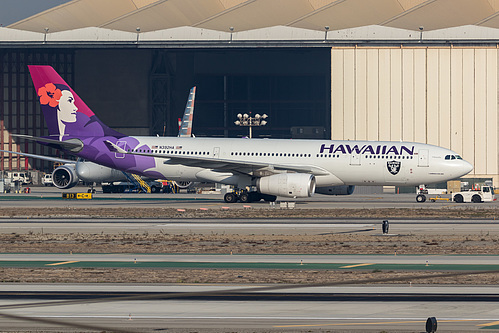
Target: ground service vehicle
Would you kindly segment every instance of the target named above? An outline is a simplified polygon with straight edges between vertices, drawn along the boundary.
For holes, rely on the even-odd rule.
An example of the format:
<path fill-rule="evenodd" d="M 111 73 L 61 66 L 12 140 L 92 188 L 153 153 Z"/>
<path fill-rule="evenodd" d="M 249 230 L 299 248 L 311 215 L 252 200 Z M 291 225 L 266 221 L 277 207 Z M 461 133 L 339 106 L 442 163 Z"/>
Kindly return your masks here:
<path fill-rule="evenodd" d="M 493 188 L 489 186 L 484 186 L 480 189 L 471 190 L 459 192 L 454 193 L 452 199 L 453 201 L 458 203 L 469 202 L 478 203 L 496 201 Z"/>
<path fill-rule="evenodd" d="M 12 182 L 19 182 L 19 184 L 26 185 L 31 184 L 32 182 L 30 175 L 26 172 L 21 172 L 17 171 L 9 172 L 11 171 L 7 172 L 6 173 L 4 178 L 8 179 Z"/>
<path fill-rule="evenodd" d="M 47 173 L 43 175 L 41 182 L 44 186 L 53 186 L 52 178 L 52 174 L 51 173 Z"/>

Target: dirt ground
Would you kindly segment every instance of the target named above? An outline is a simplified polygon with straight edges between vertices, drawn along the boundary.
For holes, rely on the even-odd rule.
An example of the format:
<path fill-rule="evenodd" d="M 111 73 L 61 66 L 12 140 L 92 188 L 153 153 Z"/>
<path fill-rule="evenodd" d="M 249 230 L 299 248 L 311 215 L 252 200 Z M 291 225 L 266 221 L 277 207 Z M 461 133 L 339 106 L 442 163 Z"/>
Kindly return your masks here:
<path fill-rule="evenodd" d="M 166 233 L 152 234 L 130 234 L 125 232 L 121 234 L 87 234 L 83 233 L 57 234 L 31 232 L 26 234 L 12 233 L 0 235 L 0 253 L 206 253 L 269 254 L 396 254 L 499 254 L 499 237 L 484 233 L 469 235 L 420 235 L 386 236 L 367 234 L 275 235 L 229 235 L 170 234 Z M 205 270 L 177 269 L 82 269 L 55 267 L 44 269 L 0 268 L 0 281 L 5 282 L 37 282 L 100 283 L 104 282 L 133 283 L 294 283 L 301 284 L 343 282 L 348 281 L 405 277 L 400 283 L 408 283 L 411 277 L 418 283 L 497 284 L 499 273 L 476 276 L 468 274 L 444 278 L 427 278 L 419 280 L 417 276 L 441 274 L 437 272 L 394 272 L 363 270 L 348 271 L 294 270 L 227 270 L 209 269 Z M 445 209 L 362 209 L 358 210 L 342 209 L 320 210 L 240 210 L 238 217 L 299 217 L 314 218 L 337 217 L 408 218 L 415 217 L 420 218 L 479 218 L 496 219 L 497 209 L 460 209 Z M 57 217 L 70 217 L 163 218 L 207 217 L 206 212 L 190 210 L 180 214 L 174 209 L 86 209 L 67 209 L 57 209 Z M 55 216 L 52 209 L 21 209 L 1 208 L 0 213 L 2 217 L 19 216 L 28 217 Z M 221 210 L 210 214 L 218 218 L 231 217 L 232 213 Z"/>
<path fill-rule="evenodd" d="M 445 219 L 499 219 L 499 209 L 481 205 L 477 205 L 472 207 L 460 206 L 443 207 L 438 209 L 432 208 L 396 208 L 374 209 L 292 209 L 286 210 L 265 208 L 257 209 L 239 209 L 236 216 L 241 219 L 248 218 L 350 218 L 402 218 L 432 219 L 436 218 Z M 70 207 L 53 209 L 54 208 L 16 208 L 2 207 L 0 211 L 0 217 L 68 217 L 145 218 L 234 218 L 234 210 L 226 209 L 214 209 L 208 210 L 186 209 L 182 213 L 173 208 L 116 208 L 74 208 Z"/>
<path fill-rule="evenodd" d="M 148 253 L 175 253 L 234 254 L 396 254 L 455 254 L 499 254 L 499 236 L 486 234 L 470 235 L 414 235 L 388 236 L 369 234 L 339 234 L 263 235 L 234 235 L 214 234 L 204 235 L 192 233 L 186 234 L 150 233 L 131 234 L 124 232 L 120 234 L 88 234 L 84 233 L 56 234 L 36 232 L 24 234 L 13 233 L 0 235 L 0 253 Z"/>

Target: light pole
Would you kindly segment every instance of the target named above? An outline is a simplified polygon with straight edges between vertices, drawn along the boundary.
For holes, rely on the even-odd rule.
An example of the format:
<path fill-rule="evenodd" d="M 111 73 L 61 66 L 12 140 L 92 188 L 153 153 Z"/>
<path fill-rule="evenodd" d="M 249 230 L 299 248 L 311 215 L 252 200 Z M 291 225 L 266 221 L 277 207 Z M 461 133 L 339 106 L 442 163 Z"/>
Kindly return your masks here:
<path fill-rule="evenodd" d="M 237 116 L 238 120 L 234 121 L 235 125 L 240 126 L 248 126 L 249 128 L 249 138 L 252 138 L 252 127 L 257 126 L 263 126 L 267 124 L 266 118 L 268 118 L 269 117 L 265 114 L 261 115 L 257 114 L 253 117 L 251 115 L 245 114 L 238 114 Z"/>
<path fill-rule="evenodd" d="M 137 27 L 136 30 L 136 44 L 140 43 L 139 42 L 139 38 L 140 32 L 141 31 L 140 27 Z"/>
<path fill-rule="evenodd" d="M 45 34 L 44 35 L 44 39 L 43 43 L 45 44 L 46 42 L 47 34 L 49 30 L 49 29 L 47 26 L 45 29 L 44 27 Z"/>

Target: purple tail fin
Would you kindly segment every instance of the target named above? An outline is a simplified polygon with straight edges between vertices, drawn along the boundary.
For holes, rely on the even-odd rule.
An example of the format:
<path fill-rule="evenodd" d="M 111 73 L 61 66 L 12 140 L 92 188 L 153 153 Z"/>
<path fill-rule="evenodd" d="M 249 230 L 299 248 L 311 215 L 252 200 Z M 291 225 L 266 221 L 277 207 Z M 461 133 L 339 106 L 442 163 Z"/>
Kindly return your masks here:
<path fill-rule="evenodd" d="M 36 90 L 39 97 L 40 103 L 49 132 L 50 136 L 61 141 L 73 138 L 97 137 L 106 136 L 122 137 L 123 135 L 111 129 L 102 123 L 90 109 L 58 74 L 51 66 L 28 66 Z"/>

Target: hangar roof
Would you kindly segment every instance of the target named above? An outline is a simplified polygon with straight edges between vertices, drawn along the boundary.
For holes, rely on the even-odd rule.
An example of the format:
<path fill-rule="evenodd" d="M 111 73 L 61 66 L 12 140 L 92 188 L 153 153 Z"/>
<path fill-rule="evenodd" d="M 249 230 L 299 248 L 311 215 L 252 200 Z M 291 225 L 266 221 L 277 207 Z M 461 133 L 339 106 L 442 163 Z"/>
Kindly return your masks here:
<path fill-rule="evenodd" d="M 327 27 L 332 31 L 372 25 L 417 31 L 422 26 L 425 32 L 433 30 L 472 25 L 499 29 L 499 0 L 317 0 L 105 0 L 74 0 L 9 25 L 8 28 L 37 32 L 43 32 L 46 27 L 51 33 L 83 28 L 96 27 L 135 33 L 138 27 L 142 33 L 186 26 L 228 32 L 231 27 L 236 32 L 279 26 L 284 26 L 322 31 Z"/>
<path fill-rule="evenodd" d="M 339 46 L 351 43 L 355 44 L 384 42 L 409 43 L 418 45 L 422 40 L 426 43 L 484 43 L 496 46 L 499 39 L 499 29 L 471 25 L 424 32 L 424 40 L 421 33 L 412 30 L 393 28 L 375 25 L 330 31 L 326 34 L 321 31 L 284 26 L 277 26 L 231 33 L 229 32 L 186 26 L 147 32 L 136 33 L 93 27 L 89 27 L 59 32 L 45 33 L 26 31 L 8 28 L 0 28 L 0 47 L 10 47 L 14 45 L 58 45 L 62 47 L 97 45 L 104 44 L 121 46 L 126 45 L 136 47 L 164 47 L 168 44 L 172 47 L 204 47 L 208 44 L 224 47 L 231 45 L 235 47 L 258 46 L 284 46 L 297 43 L 324 47 Z"/>

